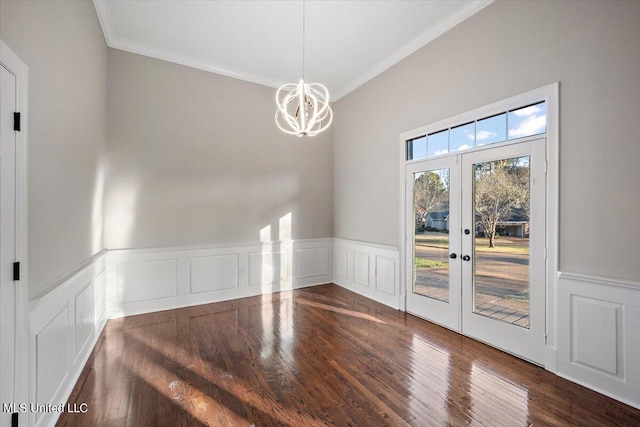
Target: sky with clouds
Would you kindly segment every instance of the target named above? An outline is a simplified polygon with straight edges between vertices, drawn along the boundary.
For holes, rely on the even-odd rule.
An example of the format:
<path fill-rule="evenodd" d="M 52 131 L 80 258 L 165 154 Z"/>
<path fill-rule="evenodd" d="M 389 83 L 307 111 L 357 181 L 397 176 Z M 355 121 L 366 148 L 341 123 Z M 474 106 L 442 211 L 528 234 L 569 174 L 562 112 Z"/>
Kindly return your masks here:
<path fill-rule="evenodd" d="M 479 120 L 474 122 L 458 126 L 412 140 L 409 144 L 409 160 L 414 160 L 441 155 L 445 153 L 465 150 L 476 147 L 543 133 L 546 131 L 546 103 L 540 103 Z"/>

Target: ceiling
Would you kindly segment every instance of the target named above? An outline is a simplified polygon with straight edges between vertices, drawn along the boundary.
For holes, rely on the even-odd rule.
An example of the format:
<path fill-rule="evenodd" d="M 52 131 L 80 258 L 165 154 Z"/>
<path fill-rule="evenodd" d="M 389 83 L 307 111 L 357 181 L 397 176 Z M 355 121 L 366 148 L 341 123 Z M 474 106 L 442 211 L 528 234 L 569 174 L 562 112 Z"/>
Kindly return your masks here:
<path fill-rule="evenodd" d="M 93 0 L 108 46 L 272 87 L 298 80 L 302 73 L 302 1 L 277 0 Z M 414 0 L 307 0 L 306 8 L 305 81 L 323 83 L 330 91 L 332 100 L 336 100 L 352 91 L 487 5 L 492 0 Z"/>

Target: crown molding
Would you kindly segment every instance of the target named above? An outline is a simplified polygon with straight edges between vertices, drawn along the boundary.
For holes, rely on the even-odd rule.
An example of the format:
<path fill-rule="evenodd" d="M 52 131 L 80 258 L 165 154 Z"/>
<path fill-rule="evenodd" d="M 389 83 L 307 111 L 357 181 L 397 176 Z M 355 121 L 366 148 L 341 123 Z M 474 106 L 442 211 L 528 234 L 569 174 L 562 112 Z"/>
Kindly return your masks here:
<path fill-rule="evenodd" d="M 269 87 L 276 88 L 287 82 L 269 79 L 253 74 L 244 73 L 229 69 L 209 61 L 204 61 L 191 56 L 181 54 L 177 52 L 127 40 L 115 35 L 109 16 L 108 7 L 105 0 L 92 0 L 108 47 L 174 63 Z M 454 14 L 418 36 L 377 63 L 346 84 L 331 91 L 332 102 L 336 101 L 350 93 L 396 64 L 477 12 L 490 4 L 495 0 L 474 0 Z"/>
<path fill-rule="evenodd" d="M 492 3 L 495 0 L 475 0 L 455 14 L 440 22 L 435 26 L 422 33 L 407 44 L 392 53 L 382 60 L 342 87 L 334 91 L 333 97 L 335 101 L 345 96 L 401 61 L 410 55 L 474 14 Z"/>

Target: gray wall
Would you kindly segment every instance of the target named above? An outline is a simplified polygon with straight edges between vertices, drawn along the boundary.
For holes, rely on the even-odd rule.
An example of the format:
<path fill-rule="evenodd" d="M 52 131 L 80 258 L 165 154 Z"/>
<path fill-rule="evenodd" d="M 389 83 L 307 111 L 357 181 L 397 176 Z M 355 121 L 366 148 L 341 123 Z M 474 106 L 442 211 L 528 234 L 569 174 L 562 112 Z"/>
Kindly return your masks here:
<path fill-rule="evenodd" d="M 108 249 L 260 242 L 260 230 L 270 226 L 270 240 L 332 237 L 333 195 L 333 151 L 331 130 L 313 138 L 301 139 L 283 134 L 274 123 L 275 89 L 113 49 L 108 49 L 108 168 L 105 198 L 105 242 Z M 279 219 L 291 213 L 291 231 L 281 229 Z"/>
<path fill-rule="evenodd" d="M 0 5 L 0 36 L 29 67 L 28 133 L 29 293 L 31 297 L 36 296 L 103 248 L 102 231 L 102 180 L 100 174 L 106 135 L 106 46 L 93 4 L 89 1 L 11 1 L 1 0 Z"/>
<path fill-rule="evenodd" d="M 535 2 L 500 1 L 491 5 L 335 104 L 334 151 L 334 235 L 338 237 L 399 246 L 399 178 L 398 139 L 399 133 L 557 81 L 561 82 L 560 199 L 560 270 L 630 280 L 640 280 L 640 166 L 640 119 L 640 47 L 640 2 Z"/>

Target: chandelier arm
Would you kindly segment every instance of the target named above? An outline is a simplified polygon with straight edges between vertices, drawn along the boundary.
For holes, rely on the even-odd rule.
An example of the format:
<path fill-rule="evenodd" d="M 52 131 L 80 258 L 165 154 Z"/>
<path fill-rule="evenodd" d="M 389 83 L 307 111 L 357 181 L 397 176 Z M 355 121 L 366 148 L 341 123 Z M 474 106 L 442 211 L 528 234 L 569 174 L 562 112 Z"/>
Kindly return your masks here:
<path fill-rule="evenodd" d="M 316 83 L 310 85 L 312 91 L 316 93 L 318 98 L 322 101 L 323 105 L 322 109 L 325 110 L 323 109 L 329 108 L 329 97 L 328 90 L 323 85 Z M 322 90 L 323 91 L 319 90 L 314 86 L 319 86 Z"/>
<path fill-rule="evenodd" d="M 296 131 L 291 131 L 287 129 L 280 124 L 279 119 L 281 116 L 278 115 L 278 112 L 276 112 L 275 117 L 275 121 L 278 127 L 282 132 L 293 135 L 298 135 L 298 132 Z"/>
<path fill-rule="evenodd" d="M 278 108 L 281 112 L 283 115 L 288 117 L 292 115 L 288 112 L 287 107 L 292 100 L 296 97 L 294 91 L 288 93 L 282 101 L 281 103 L 278 103 Z"/>
<path fill-rule="evenodd" d="M 322 125 L 321 121 L 317 122 L 317 128 L 307 133 L 307 137 L 308 136 L 312 137 L 317 135 L 327 129 L 330 125 L 332 121 L 332 111 L 329 115 L 329 119 L 326 124 Z"/>
<path fill-rule="evenodd" d="M 283 113 L 283 118 L 285 119 L 288 124 L 290 128 L 294 130 L 296 134 L 300 131 L 301 128 L 299 123 L 294 116 L 287 112 L 286 111 L 284 115 Z"/>
<path fill-rule="evenodd" d="M 312 117 L 309 119 L 309 123 L 307 127 L 310 131 L 314 127 L 316 122 L 318 121 L 319 115 L 318 102 L 318 98 L 311 93 L 309 97 L 311 101 L 313 108 L 312 106 L 313 113 Z"/>
<path fill-rule="evenodd" d="M 326 87 L 323 85 L 319 83 L 313 83 L 309 85 L 312 91 L 314 92 L 322 99 L 328 104 L 330 102 L 330 98 L 329 93 Z"/>
<path fill-rule="evenodd" d="M 300 112 L 298 116 L 300 121 L 300 127 L 302 130 L 306 129 L 306 115 L 307 111 L 305 103 L 307 85 L 305 85 L 303 79 L 300 79 L 298 86 L 298 100 L 299 104 Z"/>
<path fill-rule="evenodd" d="M 298 99 L 298 91 L 299 85 L 291 84 L 287 86 L 292 86 L 292 90 L 285 96 L 281 103 L 278 104 L 278 108 L 281 113 L 282 119 L 284 119 L 293 131 L 287 133 L 294 134 L 300 137 L 304 132 L 304 128 L 294 115 L 300 116 L 299 111 L 300 107 L 298 104 L 298 110 L 295 115 L 289 112 L 288 109 L 289 104 L 297 99 Z"/>
<path fill-rule="evenodd" d="M 283 105 L 286 98 L 297 85 L 293 84 L 285 84 L 280 87 L 276 93 L 276 104 L 277 104 L 279 108 L 282 103 Z M 281 99 L 280 97 L 283 92 L 285 92 L 286 90 L 286 95 Z"/>
<path fill-rule="evenodd" d="M 316 134 L 317 134 L 324 131 L 325 130 L 331 125 L 333 117 L 333 114 L 331 109 L 329 109 L 328 112 L 328 119 L 326 124 L 320 128 L 316 130 Z"/>

